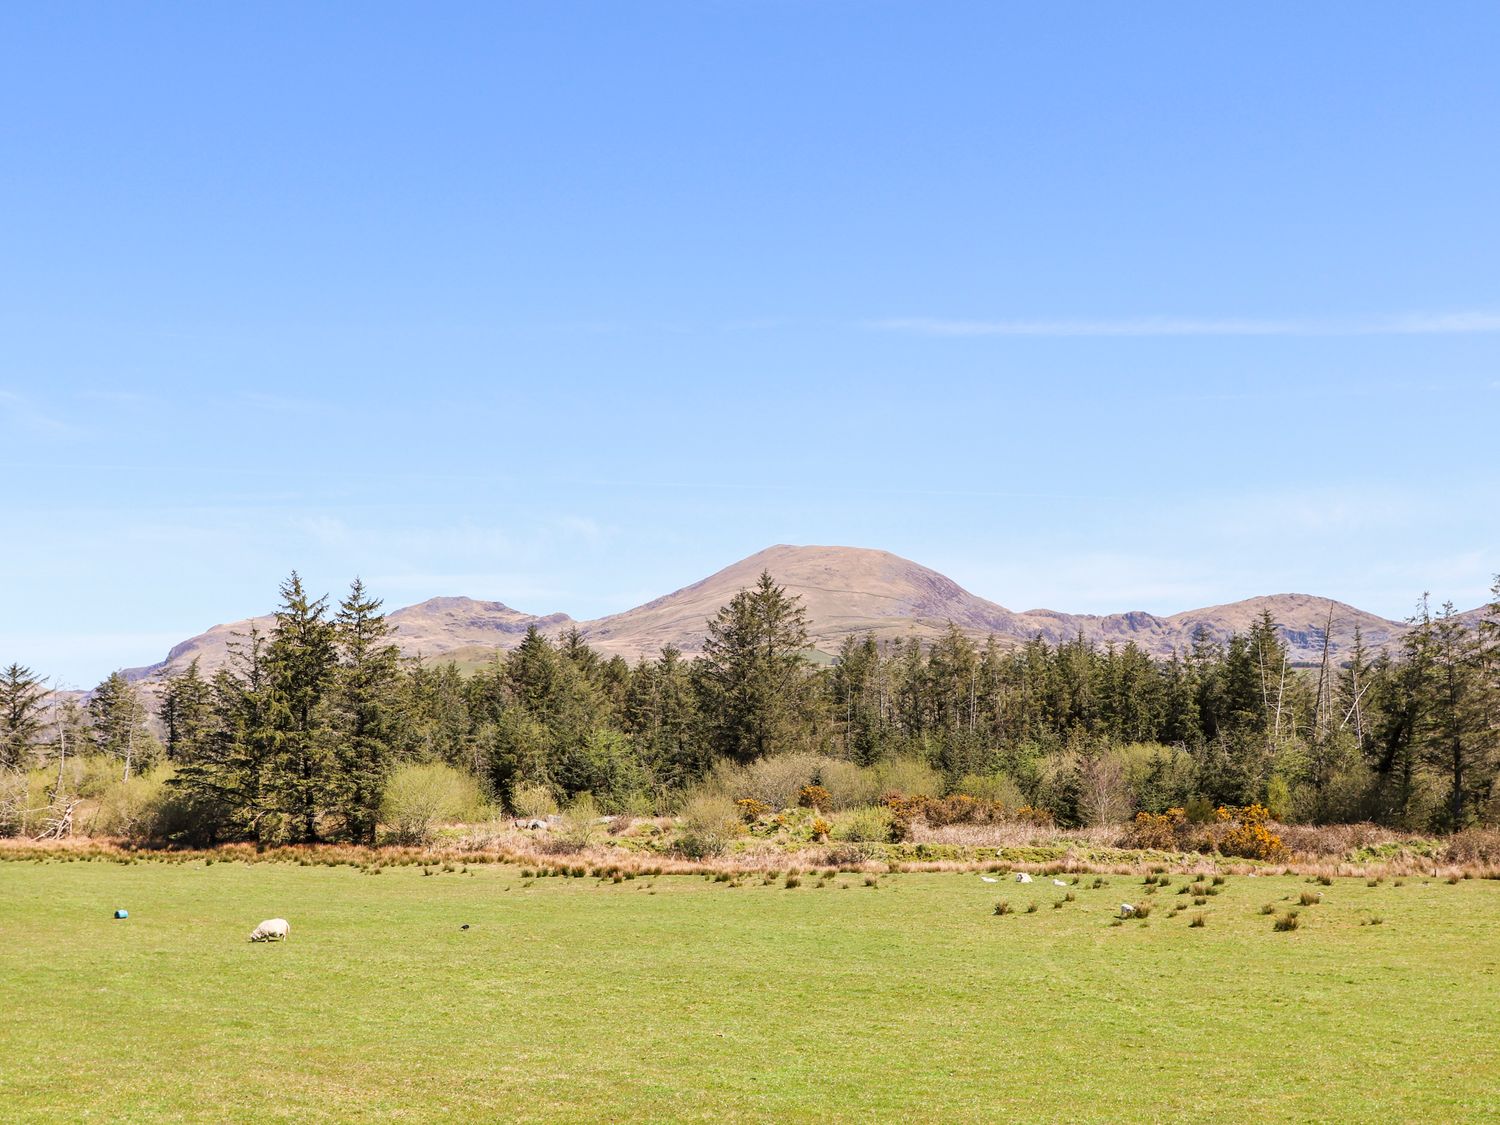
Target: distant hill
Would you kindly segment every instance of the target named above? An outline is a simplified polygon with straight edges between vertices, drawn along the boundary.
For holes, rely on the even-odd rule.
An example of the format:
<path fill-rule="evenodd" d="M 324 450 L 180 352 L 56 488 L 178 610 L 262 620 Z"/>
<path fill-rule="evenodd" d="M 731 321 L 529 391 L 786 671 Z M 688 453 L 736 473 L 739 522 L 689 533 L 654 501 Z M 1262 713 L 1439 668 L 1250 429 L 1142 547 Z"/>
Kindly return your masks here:
<path fill-rule="evenodd" d="M 576 626 L 594 648 L 635 661 L 671 643 L 690 655 L 701 650 L 708 619 L 740 590 L 752 585 L 763 570 L 805 603 L 814 647 L 831 654 L 848 635 L 936 637 L 952 623 L 979 641 L 992 635 L 1005 645 L 1018 644 L 1038 635 L 1052 644 L 1081 634 L 1099 644 L 1131 642 L 1159 658 L 1187 647 L 1200 628 L 1218 640 L 1248 629 L 1263 611 L 1270 613 L 1297 662 L 1313 663 L 1321 658 L 1326 629 L 1335 657 L 1347 651 L 1357 625 L 1373 651 L 1399 640 L 1407 626 L 1329 599 L 1294 593 L 1265 596 L 1161 617 L 1138 611 L 1101 616 L 1072 614 L 1042 609 L 1016 612 L 967 591 L 942 574 L 886 551 L 847 547 L 775 545 L 695 583 L 628 611 L 591 621 L 575 621 L 564 613 L 531 616 L 496 601 L 441 596 L 389 613 L 402 653 L 427 660 L 453 659 L 468 668 L 516 645 L 533 624 L 550 637 Z M 255 626 L 268 631 L 273 619 L 268 616 L 217 626 L 174 647 L 161 663 L 127 672 L 136 680 L 179 669 L 197 657 L 206 673 L 224 665 L 233 636 Z M 1478 610 L 1464 616 L 1477 621 Z"/>

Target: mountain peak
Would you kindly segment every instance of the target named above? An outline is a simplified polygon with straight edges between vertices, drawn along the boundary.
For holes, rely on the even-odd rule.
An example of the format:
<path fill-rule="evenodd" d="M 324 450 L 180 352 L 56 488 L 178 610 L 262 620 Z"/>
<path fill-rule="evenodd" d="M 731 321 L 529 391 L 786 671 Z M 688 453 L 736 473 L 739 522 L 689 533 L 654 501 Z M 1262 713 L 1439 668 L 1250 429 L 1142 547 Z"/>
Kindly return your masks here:
<path fill-rule="evenodd" d="M 576 622 L 566 614 L 530 615 L 500 602 L 460 596 L 436 597 L 389 613 L 401 651 L 428 659 L 509 650 L 534 626 L 552 637 L 573 625 L 601 652 L 633 659 L 652 656 L 668 643 L 688 653 L 700 652 L 710 618 L 740 591 L 753 586 L 763 571 L 803 602 L 814 647 L 831 654 L 847 636 L 937 638 L 952 625 L 979 642 L 991 636 L 1011 646 L 1038 636 L 1051 644 L 1081 635 L 1099 644 L 1133 642 L 1156 657 L 1187 649 L 1200 631 L 1219 641 L 1249 628 L 1268 611 L 1297 661 L 1314 662 L 1322 657 L 1325 641 L 1335 655 L 1348 647 L 1357 626 L 1372 651 L 1397 641 L 1407 627 L 1329 598 L 1299 593 L 1265 595 L 1162 617 L 1141 610 L 1100 616 L 1040 609 L 1019 613 L 974 594 L 937 571 L 887 551 L 860 547 L 779 543 L 760 550 L 703 579 L 630 610 L 591 621 Z M 161 665 L 132 671 L 136 678 L 181 667 L 197 656 L 208 673 L 227 659 L 228 644 L 253 623 L 267 630 L 270 617 L 218 626 L 175 647 Z"/>

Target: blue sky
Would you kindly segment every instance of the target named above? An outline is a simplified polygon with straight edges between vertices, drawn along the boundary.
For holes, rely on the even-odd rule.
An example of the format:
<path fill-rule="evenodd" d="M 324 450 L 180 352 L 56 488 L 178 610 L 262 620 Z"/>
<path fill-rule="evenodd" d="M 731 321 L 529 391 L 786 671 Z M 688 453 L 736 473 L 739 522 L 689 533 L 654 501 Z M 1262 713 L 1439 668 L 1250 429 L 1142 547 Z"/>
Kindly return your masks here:
<path fill-rule="evenodd" d="M 215 623 L 267 610 L 288 570 L 336 593 L 358 572 L 393 606 L 455 593 L 586 618 L 631 607 L 775 542 L 875 545 L 911 557 L 1012 608 L 1173 611 L 1263 593 L 1306 590 L 1400 617 L 1423 591 L 1476 606 L 1500 563 L 1500 212 L 1500 10 L 1489 4 L 1166 5 L 826 2 L 550 2 L 543 4 L 6 5 L 0 22 L 0 460 L 8 485 L 0 516 L 0 656 L 81 686 Z"/>

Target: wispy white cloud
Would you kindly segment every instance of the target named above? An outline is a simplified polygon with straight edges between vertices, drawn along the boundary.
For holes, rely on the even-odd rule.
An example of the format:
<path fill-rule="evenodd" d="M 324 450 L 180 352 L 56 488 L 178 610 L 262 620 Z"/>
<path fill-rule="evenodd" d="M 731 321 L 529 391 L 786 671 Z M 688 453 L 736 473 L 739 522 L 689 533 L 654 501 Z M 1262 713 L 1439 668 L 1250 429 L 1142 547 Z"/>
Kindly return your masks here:
<path fill-rule="evenodd" d="M 984 320 L 919 317 L 891 318 L 867 322 L 867 327 L 877 330 L 940 337 L 1175 337 L 1204 336 L 1342 336 L 1474 334 L 1500 332 L 1500 312 L 1477 310 L 1440 313 L 1424 313 L 1358 320 L 1350 320 L 1145 317 L 1120 319 Z"/>

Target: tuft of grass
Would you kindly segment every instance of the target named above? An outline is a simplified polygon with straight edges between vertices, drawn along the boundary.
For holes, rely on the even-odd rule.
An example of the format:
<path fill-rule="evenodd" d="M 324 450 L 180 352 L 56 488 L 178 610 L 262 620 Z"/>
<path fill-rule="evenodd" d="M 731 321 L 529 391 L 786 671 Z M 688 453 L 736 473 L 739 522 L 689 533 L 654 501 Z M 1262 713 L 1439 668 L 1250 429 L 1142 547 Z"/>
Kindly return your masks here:
<path fill-rule="evenodd" d="M 879 879 L 874 875 L 866 875 L 863 882 L 866 887 L 874 888 L 879 886 Z"/>
<path fill-rule="evenodd" d="M 1272 928 L 1276 932 L 1290 932 L 1298 929 L 1300 925 L 1300 919 L 1298 913 L 1292 909 L 1276 917 Z"/>
<path fill-rule="evenodd" d="M 1322 901 L 1322 897 L 1321 893 L 1309 891 L 1302 891 L 1299 897 L 1300 905 L 1305 907 L 1317 905 Z"/>
<path fill-rule="evenodd" d="M 1260 909 L 1260 913 L 1263 915 L 1272 915 L 1275 911 L 1275 906 L 1271 903 L 1265 903 Z"/>
<path fill-rule="evenodd" d="M 1038 902 L 1034 900 L 1027 905 L 1025 913 L 1035 913 L 1038 908 Z"/>
<path fill-rule="evenodd" d="M 1333 886 L 1333 875 L 1318 875 L 1318 885 L 1321 887 L 1329 887 Z"/>
<path fill-rule="evenodd" d="M 1213 886 L 1221 886 L 1225 885 L 1227 880 L 1225 876 L 1217 874 L 1213 876 L 1211 881 Z"/>
<path fill-rule="evenodd" d="M 1013 909 L 1008 900 L 998 900 L 995 904 L 993 911 L 993 915 L 998 916 L 1003 916 L 1013 913 Z"/>
<path fill-rule="evenodd" d="M 1140 903 L 1135 905 L 1135 909 L 1132 917 L 1142 920 L 1146 919 L 1152 913 L 1152 905 L 1148 903 Z"/>
<path fill-rule="evenodd" d="M 784 885 L 786 889 L 794 889 L 801 886 L 801 877 L 795 874 L 788 873 L 785 878 Z"/>
<path fill-rule="evenodd" d="M 1384 920 L 1383 916 L 1379 915 L 1371 915 L 1370 917 L 1362 921 L 1360 925 L 1369 925 L 1374 926 L 1383 924 Z"/>
<path fill-rule="evenodd" d="M 1203 895 L 1195 895 L 1193 898 L 1193 904 L 1196 906 L 1202 906 L 1207 904 L 1207 897 Z"/>
<path fill-rule="evenodd" d="M 1202 928 L 1206 926 L 1206 919 L 1204 914 L 1201 912 L 1193 916 L 1189 923 L 1189 928 Z"/>

